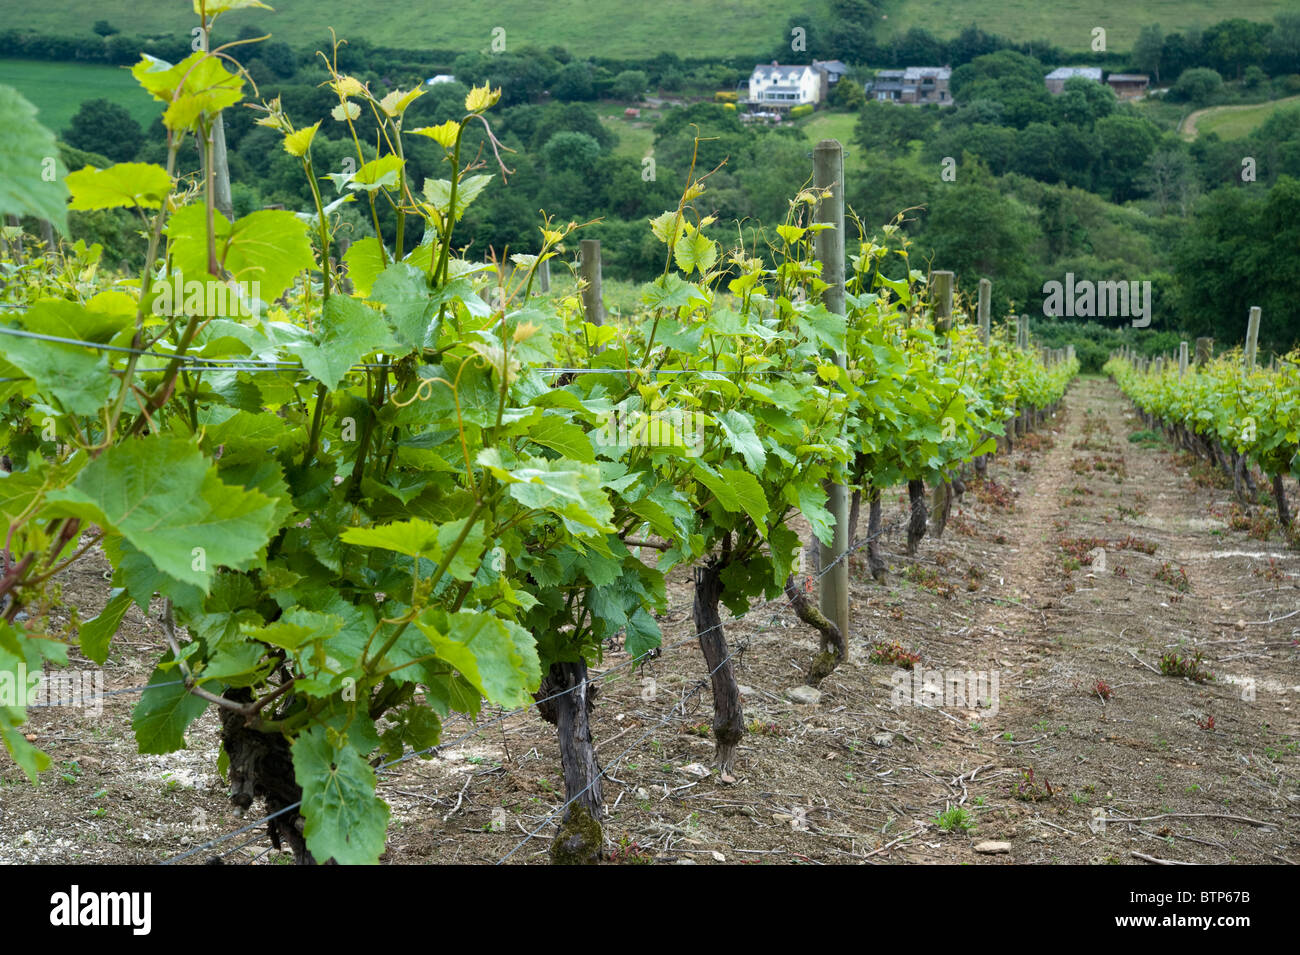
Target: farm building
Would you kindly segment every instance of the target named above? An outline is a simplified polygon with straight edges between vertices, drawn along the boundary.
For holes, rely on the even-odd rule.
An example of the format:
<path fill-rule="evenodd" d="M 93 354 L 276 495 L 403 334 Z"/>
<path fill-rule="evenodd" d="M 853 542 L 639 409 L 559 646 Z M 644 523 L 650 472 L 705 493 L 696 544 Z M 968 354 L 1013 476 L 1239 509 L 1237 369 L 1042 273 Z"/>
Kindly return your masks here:
<path fill-rule="evenodd" d="M 1060 67 L 1045 76 L 1045 82 L 1047 90 L 1054 95 L 1058 95 L 1063 92 L 1066 81 L 1073 78 L 1080 78 L 1099 83 L 1102 83 L 1102 69 L 1098 67 Z"/>
<path fill-rule="evenodd" d="M 1136 99 L 1142 97 L 1147 91 L 1149 84 L 1149 77 L 1144 74 L 1124 74 L 1112 73 L 1107 78 L 1106 82 L 1113 90 L 1119 99 Z"/>
<path fill-rule="evenodd" d="M 879 70 L 873 80 L 864 85 L 867 97 L 880 101 L 913 104 L 935 103 L 941 105 L 951 105 L 952 101 L 949 89 L 951 69 L 947 67 L 909 67 L 902 70 Z"/>
<path fill-rule="evenodd" d="M 851 73 L 851 68 L 839 60 L 819 60 L 813 59 L 812 66 L 819 73 L 821 85 L 820 97 L 823 101 L 828 98 L 830 93 L 843 77 Z"/>

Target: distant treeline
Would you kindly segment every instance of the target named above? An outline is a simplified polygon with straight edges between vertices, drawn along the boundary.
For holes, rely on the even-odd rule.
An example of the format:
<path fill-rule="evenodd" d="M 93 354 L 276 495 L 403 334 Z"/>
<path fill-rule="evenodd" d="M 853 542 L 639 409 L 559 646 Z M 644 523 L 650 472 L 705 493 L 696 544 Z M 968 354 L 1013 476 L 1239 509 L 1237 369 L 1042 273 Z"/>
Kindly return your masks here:
<path fill-rule="evenodd" d="M 525 102 L 545 91 L 562 100 L 590 100 L 616 94 L 619 73 L 643 71 L 651 87 L 670 91 L 687 86 L 731 87 L 748 76 L 755 62 L 775 59 L 785 62 L 838 58 L 853 66 L 894 67 L 931 64 L 958 66 L 1002 49 L 1028 54 L 1046 64 L 1086 64 L 1151 73 L 1167 84 L 1192 67 L 1212 68 L 1226 77 L 1239 77 L 1252 65 L 1274 76 L 1300 72 L 1300 13 L 1281 13 L 1270 24 L 1230 18 L 1203 30 L 1164 34 L 1154 25 L 1143 29 L 1132 51 L 1103 53 L 1068 51 L 1047 42 L 1014 42 L 971 25 L 947 41 L 917 26 L 896 37 L 876 38 L 877 11 L 868 0 L 833 0 L 830 18 L 791 17 L 790 30 L 799 29 L 804 49 L 793 53 L 789 43 L 745 55 L 684 59 L 668 52 L 645 58 L 576 57 L 562 46 L 523 46 L 497 55 L 451 49 L 416 50 L 374 45 L 363 37 L 352 37 L 337 51 L 341 70 L 388 75 L 450 73 L 476 79 L 490 72 L 493 82 L 504 87 L 508 101 Z M 142 52 L 174 63 L 191 52 L 190 34 L 138 35 L 94 33 L 88 28 L 85 34 L 52 35 L 17 29 L 0 31 L 0 56 L 127 65 L 136 62 Z M 330 49 L 327 35 L 318 42 L 295 48 L 280 40 L 259 45 L 251 59 L 276 78 L 287 79 L 315 58 L 315 51 Z M 265 34 L 259 27 L 245 25 L 237 35 L 223 36 L 219 27 L 213 42 Z M 102 21 L 96 27 L 113 29 Z"/>

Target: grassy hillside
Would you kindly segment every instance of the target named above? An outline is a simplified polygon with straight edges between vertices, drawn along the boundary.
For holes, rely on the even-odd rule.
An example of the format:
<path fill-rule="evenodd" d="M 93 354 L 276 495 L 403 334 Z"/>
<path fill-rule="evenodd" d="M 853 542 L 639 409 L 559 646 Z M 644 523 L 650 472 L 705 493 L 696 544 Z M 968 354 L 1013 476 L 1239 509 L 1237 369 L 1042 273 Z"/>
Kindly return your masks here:
<path fill-rule="evenodd" d="M 1300 107 L 1300 97 L 1290 97 L 1282 100 L 1249 106 L 1232 106 L 1211 108 L 1196 117 L 1190 138 L 1215 132 L 1224 140 L 1240 139 L 1250 134 L 1276 111 Z M 1190 117 L 1187 126 L 1193 126 Z"/>
<path fill-rule="evenodd" d="M 141 89 L 127 69 L 105 65 L 50 62 L 0 58 L 0 84 L 12 86 L 39 109 L 39 120 L 57 134 L 63 130 L 84 100 L 102 97 L 126 107 L 142 126 L 146 126 L 161 112 L 160 105 Z"/>
<path fill-rule="evenodd" d="M 1234 17 L 1267 22 L 1290 5 L 1276 0 L 1133 0 L 1124 4 L 1109 0 L 1063 0 L 1049 3 L 1039 0 L 923 0 L 892 0 L 885 29 L 896 33 L 920 26 L 947 38 L 973 22 L 989 32 L 1020 41 L 1046 40 L 1065 49 L 1090 50 L 1093 27 L 1105 27 L 1108 51 L 1130 50 L 1142 25 L 1158 22 L 1166 33 L 1207 26 Z"/>
<path fill-rule="evenodd" d="M 660 0 L 651 4 L 633 0 L 502 0 L 493 4 L 476 3 L 395 5 L 358 3 L 347 0 L 269 0 L 275 12 L 256 9 L 225 14 L 232 33 L 245 24 L 254 25 L 295 46 L 328 42 L 328 30 L 332 25 L 341 37 L 364 37 L 376 44 L 418 49 L 489 49 L 493 28 L 505 28 L 507 48 L 530 43 L 542 46 L 560 45 L 579 55 L 633 57 L 671 52 L 685 58 L 767 51 L 782 38 L 791 7 L 768 0 Z M 188 31 L 195 21 L 190 0 L 96 0 L 91 16 L 79 0 L 49 0 L 40 4 L 0 0 L 0 24 L 51 33 L 89 30 L 91 20 L 103 18 L 124 32 L 145 35 Z M 822 14 L 828 9 L 828 0 L 812 0 L 800 6 Z"/>

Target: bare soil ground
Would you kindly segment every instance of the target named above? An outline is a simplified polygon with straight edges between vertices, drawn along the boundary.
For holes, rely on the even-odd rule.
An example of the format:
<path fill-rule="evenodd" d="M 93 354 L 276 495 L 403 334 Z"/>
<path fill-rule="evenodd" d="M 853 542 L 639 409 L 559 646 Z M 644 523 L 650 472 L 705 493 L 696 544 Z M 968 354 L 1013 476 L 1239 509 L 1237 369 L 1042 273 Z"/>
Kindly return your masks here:
<path fill-rule="evenodd" d="M 1157 440 L 1130 441 L 1143 427 L 1109 381 L 1078 381 L 1055 419 L 971 485 L 940 540 L 926 538 L 915 561 L 902 556 L 905 494 L 886 501 L 888 583 L 872 583 L 862 553 L 851 561 L 851 659 L 823 682 L 820 703 L 793 704 L 785 692 L 801 684 L 817 642 L 782 600 L 762 606 L 726 628 L 738 662 L 749 731 L 737 758 L 738 783 L 723 786 L 711 772 L 710 699 L 690 617 L 691 583 L 684 573 L 672 577 L 664 643 L 684 642 L 635 673 L 620 649 L 607 653 L 593 724 L 605 780 L 605 837 L 612 858 L 619 862 L 1136 863 L 1138 856 L 1202 863 L 1300 862 L 1300 557 L 1270 526 L 1268 505 L 1236 506 L 1220 478 Z M 129 723 L 135 692 L 107 697 L 101 716 L 62 706 L 33 711 L 28 730 L 56 763 L 36 788 L 10 762 L 0 763 L 0 862 L 148 863 L 161 861 L 240 829 L 216 767 L 217 719 L 211 709 L 190 729 L 189 749 L 162 757 L 137 755 Z M 529 712 L 494 723 L 485 711 L 477 733 L 431 760 L 411 760 L 381 774 L 380 792 L 394 809 L 385 861 L 393 863 L 490 862 L 543 862 L 553 827 L 542 823 L 563 801 L 554 729 Z M 998 675 L 997 713 L 950 700 L 925 707 L 890 699 L 894 665 L 868 662 L 872 644 L 894 642 L 920 655 L 923 670 L 972 669 Z M 159 625 L 132 608 L 110 655 L 105 688 L 126 690 L 143 685 L 163 642 Z M 260 827 L 190 856 L 192 863 L 226 852 L 226 863 L 285 864 Z M 104 606 L 108 591 L 103 561 L 80 566 L 63 581 L 64 596 L 88 618 Z M 1160 672 L 1163 654 L 1195 659 L 1215 677 L 1203 683 Z M 453 718 L 443 737 L 453 741 L 475 726 Z M 1005 854 L 976 853 L 985 839 L 1010 843 Z"/>

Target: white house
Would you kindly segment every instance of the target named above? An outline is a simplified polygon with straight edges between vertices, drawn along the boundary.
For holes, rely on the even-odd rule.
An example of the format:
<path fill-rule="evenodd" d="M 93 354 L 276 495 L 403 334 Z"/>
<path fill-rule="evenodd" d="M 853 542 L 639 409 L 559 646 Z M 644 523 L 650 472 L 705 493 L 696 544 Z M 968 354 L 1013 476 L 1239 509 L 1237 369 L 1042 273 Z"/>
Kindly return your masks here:
<path fill-rule="evenodd" d="M 426 81 L 426 85 L 431 86 L 454 82 L 456 81 L 455 76 L 450 74 L 438 74 Z"/>
<path fill-rule="evenodd" d="M 767 107 L 786 108 L 819 102 L 821 94 L 822 72 L 809 65 L 780 65 L 774 61 L 771 65 L 756 66 L 749 80 L 749 103 Z"/>

